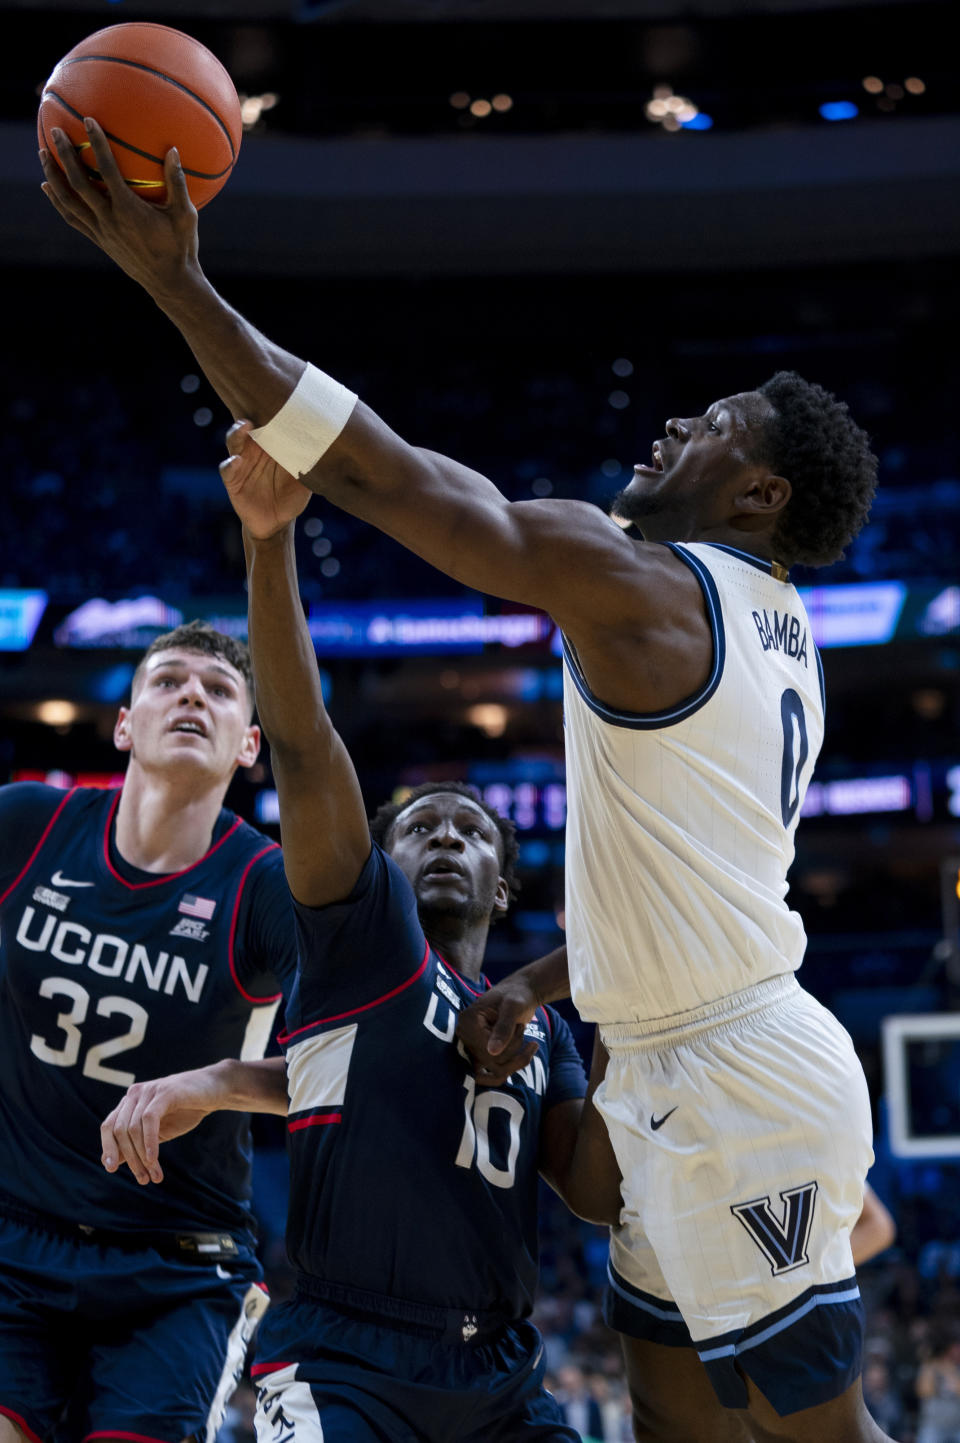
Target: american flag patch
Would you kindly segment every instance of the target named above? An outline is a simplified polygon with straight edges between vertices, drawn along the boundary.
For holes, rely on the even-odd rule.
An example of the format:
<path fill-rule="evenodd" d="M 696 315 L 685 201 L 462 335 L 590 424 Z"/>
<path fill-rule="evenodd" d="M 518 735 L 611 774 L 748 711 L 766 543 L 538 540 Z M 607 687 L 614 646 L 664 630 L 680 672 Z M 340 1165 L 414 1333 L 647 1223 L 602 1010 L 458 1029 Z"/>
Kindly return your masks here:
<path fill-rule="evenodd" d="M 216 900 L 185 894 L 178 905 L 178 911 L 188 916 L 205 920 L 210 920 L 213 916 L 216 906 Z"/>

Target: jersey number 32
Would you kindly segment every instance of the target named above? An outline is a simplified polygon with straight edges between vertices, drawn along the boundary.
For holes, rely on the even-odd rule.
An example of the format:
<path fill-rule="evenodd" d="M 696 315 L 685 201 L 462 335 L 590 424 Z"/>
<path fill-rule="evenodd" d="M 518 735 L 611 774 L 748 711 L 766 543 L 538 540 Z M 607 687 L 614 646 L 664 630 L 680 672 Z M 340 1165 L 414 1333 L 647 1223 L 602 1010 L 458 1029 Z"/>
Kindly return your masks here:
<path fill-rule="evenodd" d="M 120 1016 L 127 1019 L 129 1024 L 126 1030 L 112 1038 L 88 1047 L 84 1053 L 81 1071 L 83 1076 L 125 1088 L 137 1081 L 134 1073 L 103 1065 L 104 1060 L 137 1047 L 143 1042 L 149 1017 L 146 1009 L 129 998 L 121 996 L 105 996 L 97 1001 L 95 1012 L 100 1017 Z M 56 1025 L 64 1035 L 61 1045 L 55 1047 L 36 1032 L 31 1036 L 30 1051 L 42 1061 L 59 1067 L 73 1067 L 79 1062 L 82 1045 L 81 1026 L 87 1018 L 91 996 L 82 985 L 72 979 L 61 977 L 46 977 L 40 985 L 40 996 L 46 998 L 66 998 L 70 1006 L 57 1014 Z"/>

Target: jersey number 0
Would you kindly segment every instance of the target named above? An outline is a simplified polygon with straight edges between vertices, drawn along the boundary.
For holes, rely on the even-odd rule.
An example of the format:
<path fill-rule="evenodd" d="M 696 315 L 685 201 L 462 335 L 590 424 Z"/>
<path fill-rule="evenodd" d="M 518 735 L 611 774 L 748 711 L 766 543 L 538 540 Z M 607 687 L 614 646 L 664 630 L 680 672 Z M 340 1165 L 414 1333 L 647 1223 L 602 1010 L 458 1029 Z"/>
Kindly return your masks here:
<path fill-rule="evenodd" d="M 801 698 L 793 688 L 786 688 L 781 697 L 781 717 L 783 729 L 783 753 L 781 773 L 781 809 L 783 825 L 788 829 L 792 823 L 800 802 L 800 777 L 808 756 L 808 742 L 805 714 Z"/>

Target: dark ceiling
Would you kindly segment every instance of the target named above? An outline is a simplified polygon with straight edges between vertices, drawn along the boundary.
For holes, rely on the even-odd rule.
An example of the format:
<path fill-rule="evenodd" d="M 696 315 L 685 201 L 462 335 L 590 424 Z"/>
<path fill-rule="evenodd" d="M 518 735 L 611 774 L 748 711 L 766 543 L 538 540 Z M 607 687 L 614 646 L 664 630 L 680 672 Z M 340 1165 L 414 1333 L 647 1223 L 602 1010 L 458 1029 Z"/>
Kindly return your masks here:
<path fill-rule="evenodd" d="M 183 23 L 216 16 L 263 18 L 301 16 L 331 24 L 369 22 L 441 22 L 459 24 L 472 22 L 593 20 L 615 19 L 636 21 L 775 13 L 782 14 L 836 9 L 835 0 L 203 0 L 185 5 L 184 0 L 119 0 L 108 12 L 115 20 L 124 15 L 178 16 Z M 5 7 L 12 10 L 66 11 L 90 11 L 90 0 L 14 0 Z M 903 0 L 846 0 L 846 5 L 877 7 L 878 3 L 903 3 Z"/>
<path fill-rule="evenodd" d="M 98 256 L 57 220 L 39 193 L 35 138 L 36 94 L 59 57 L 90 31 L 127 19 L 154 18 L 189 29 L 223 60 L 243 95 L 275 94 L 276 101 L 245 138 L 237 170 L 202 220 L 204 255 L 221 269 L 362 274 L 705 269 L 957 253 L 960 248 L 960 93 L 952 34 L 956 5 L 935 0 L 826 6 L 819 0 L 632 0 L 285 0 L 152 0 L 100 5 L 46 2 L 9 6 L 0 101 L 0 256 L 10 263 L 96 265 Z M 644 114 L 656 84 L 689 96 L 714 123 L 708 132 L 666 134 Z M 510 110 L 478 118 L 450 103 L 456 92 L 475 97 L 510 94 Z M 822 120 L 820 105 L 837 99 L 857 102 L 858 118 L 839 124 Z M 872 73 L 886 88 L 870 96 L 861 82 Z M 922 77 L 922 93 L 904 93 L 906 77 Z"/>

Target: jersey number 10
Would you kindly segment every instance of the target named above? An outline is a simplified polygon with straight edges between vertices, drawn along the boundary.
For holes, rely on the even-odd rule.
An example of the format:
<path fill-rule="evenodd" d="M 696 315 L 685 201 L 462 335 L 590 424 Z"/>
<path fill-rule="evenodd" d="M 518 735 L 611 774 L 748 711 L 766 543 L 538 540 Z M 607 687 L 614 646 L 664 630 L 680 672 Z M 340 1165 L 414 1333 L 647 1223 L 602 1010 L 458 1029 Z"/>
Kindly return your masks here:
<path fill-rule="evenodd" d="M 497 1187 L 508 1189 L 514 1186 L 520 1142 L 520 1131 L 525 1114 L 524 1107 L 517 1098 L 495 1090 L 481 1089 L 478 1094 L 474 1076 L 467 1075 L 462 1082 L 466 1092 L 464 1108 L 465 1124 L 455 1161 L 456 1166 L 470 1168 L 474 1163 L 485 1180 Z M 502 1109 L 507 1115 L 509 1123 L 509 1141 L 506 1167 L 499 1168 L 492 1162 L 488 1127 L 491 1114 L 495 1109 Z"/>

